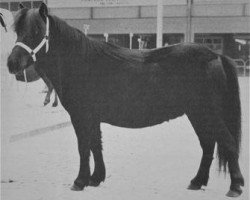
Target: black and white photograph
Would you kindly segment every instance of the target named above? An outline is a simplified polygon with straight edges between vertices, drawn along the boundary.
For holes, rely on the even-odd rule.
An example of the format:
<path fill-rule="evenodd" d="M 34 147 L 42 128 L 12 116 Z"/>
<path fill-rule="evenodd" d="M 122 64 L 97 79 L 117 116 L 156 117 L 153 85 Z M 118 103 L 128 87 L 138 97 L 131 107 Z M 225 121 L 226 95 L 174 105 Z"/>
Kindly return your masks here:
<path fill-rule="evenodd" d="M 249 129 L 250 55 L 250 0 L 30 0 L 1 0 L 0 5 L 1 102 L 1 181 L 0 200 L 210 200 L 249 200 L 250 133 Z"/>

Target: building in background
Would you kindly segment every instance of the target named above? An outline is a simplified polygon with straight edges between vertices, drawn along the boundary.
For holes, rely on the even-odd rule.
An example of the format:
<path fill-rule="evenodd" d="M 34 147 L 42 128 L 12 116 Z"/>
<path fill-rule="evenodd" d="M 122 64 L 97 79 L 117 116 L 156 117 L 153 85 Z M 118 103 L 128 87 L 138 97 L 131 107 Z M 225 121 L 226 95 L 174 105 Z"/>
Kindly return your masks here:
<path fill-rule="evenodd" d="M 42 2 L 46 2 L 47 4 L 47 1 L 36 1 L 38 0 L 30 1 L 26 1 L 10 0 L 1 0 L 0 5 L 0 7 L 11 11 L 14 13 L 19 9 L 19 4 L 22 3 L 25 7 L 30 8 L 38 8 Z"/>
<path fill-rule="evenodd" d="M 163 0 L 163 46 L 179 43 L 185 41 L 203 43 L 217 52 L 222 53 L 236 59 L 240 58 L 246 61 L 249 59 L 250 36 L 250 4 L 249 0 Z M 46 0 L 51 13 L 64 19 L 71 25 L 81 30 L 91 36 L 100 40 L 112 42 L 122 46 L 135 49 L 142 48 L 156 48 L 156 32 L 157 0 Z M 14 12 L 18 9 L 19 2 L 22 2 L 27 8 L 38 7 L 42 1 L 31 1 L 1 0 L 0 7 L 8 9 Z"/>

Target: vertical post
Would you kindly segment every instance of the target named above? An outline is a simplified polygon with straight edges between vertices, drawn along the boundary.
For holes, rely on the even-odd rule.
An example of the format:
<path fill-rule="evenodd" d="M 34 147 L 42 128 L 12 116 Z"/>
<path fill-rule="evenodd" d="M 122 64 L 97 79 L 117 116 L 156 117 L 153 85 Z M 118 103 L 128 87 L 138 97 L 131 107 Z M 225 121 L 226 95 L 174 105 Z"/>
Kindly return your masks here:
<path fill-rule="evenodd" d="M 187 28 L 185 40 L 187 42 L 192 42 L 194 39 L 192 33 L 192 0 L 187 0 Z"/>
<path fill-rule="evenodd" d="M 108 42 L 108 35 L 109 37 L 108 33 L 104 33 L 105 41 Z"/>
<path fill-rule="evenodd" d="M 141 36 L 140 35 L 140 39 L 139 37 L 137 41 L 138 41 L 138 49 L 141 50 L 143 49 L 143 43 L 144 43 Z"/>
<path fill-rule="evenodd" d="M 132 49 L 132 43 L 133 33 L 129 33 L 129 48 Z"/>
<path fill-rule="evenodd" d="M 244 76 L 246 76 L 246 71 L 247 65 L 247 61 L 243 61 L 244 63 Z"/>
<path fill-rule="evenodd" d="M 162 47 L 162 37 L 163 21 L 163 0 L 158 0 L 157 3 L 157 46 L 156 46 L 157 48 Z"/>

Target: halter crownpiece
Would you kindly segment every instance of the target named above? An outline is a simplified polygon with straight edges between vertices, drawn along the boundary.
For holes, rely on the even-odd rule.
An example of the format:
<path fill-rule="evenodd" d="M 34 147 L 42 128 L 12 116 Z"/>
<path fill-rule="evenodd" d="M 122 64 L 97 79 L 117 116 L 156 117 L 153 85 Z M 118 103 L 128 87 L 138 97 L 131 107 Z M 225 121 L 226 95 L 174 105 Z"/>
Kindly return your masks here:
<path fill-rule="evenodd" d="M 36 54 L 45 44 L 46 46 L 46 51 L 45 49 L 46 53 L 47 53 L 49 49 L 49 45 L 48 41 L 49 37 L 49 19 L 50 18 L 46 17 L 46 30 L 45 35 L 43 39 L 36 48 L 32 50 L 30 47 L 25 44 L 21 42 L 16 42 L 15 45 L 18 46 L 19 46 L 26 50 L 31 56 L 34 62 L 36 62 L 37 58 L 36 60 Z"/>

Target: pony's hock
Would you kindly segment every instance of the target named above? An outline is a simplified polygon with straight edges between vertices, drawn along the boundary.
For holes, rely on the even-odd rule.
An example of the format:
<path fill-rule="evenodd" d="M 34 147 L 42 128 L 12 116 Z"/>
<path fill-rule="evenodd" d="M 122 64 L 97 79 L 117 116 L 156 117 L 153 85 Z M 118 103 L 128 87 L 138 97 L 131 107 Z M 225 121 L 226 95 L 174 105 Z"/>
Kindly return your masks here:
<path fill-rule="evenodd" d="M 105 179 L 105 167 L 103 159 L 100 123 L 103 122 L 122 127 L 133 128 L 140 128 L 155 125 L 186 114 L 190 121 L 199 139 L 203 153 L 199 169 L 196 176 L 192 179 L 189 189 L 198 189 L 207 184 L 215 146 L 217 142 L 219 163 L 220 168 L 224 168 L 228 165 L 231 181 L 230 191 L 226 195 L 234 197 L 239 196 L 242 192 L 241 188 L 244 182 L 238 162 L 241 133 L 241 113 L 238 82 L 234 64 L 229 58 L 215 53 L 203 46 L 191 43 L 175 45 L 157 49 L 144 51 L 132 50 L 116 46 L 109 43 L 99 42 L 89 38 L 80 31 L 70 26 L 58 17 L 49 15 L 46 4 L 42 4 L 38 10 L 23 8 L 17 12 L 14 25 L 18 37 L 17 40 L 33 49 L 42 41 L 46 32 L 46 27 L 49 26 L 49 44 L 50 48 L 48 52 L 42 50 L 36 53 L 36 67 L 43 71 L 45 75 L 49 78 L 57 93 L 63 106 L 69 114 L 77 137 L 80 160 L 80 166 L 79 173 L 71 189 L 76 190 L 81 190 L 88 185 L 97 186 Z M 34 62 L 28 52 L 19 46 L 15 46 L 9 58 L 9 69 L 13 74 L 23 70 Z M 95 164 L 94 172 L 91 177 L 89 163 L 90 150 L 92 152 Z"/>

